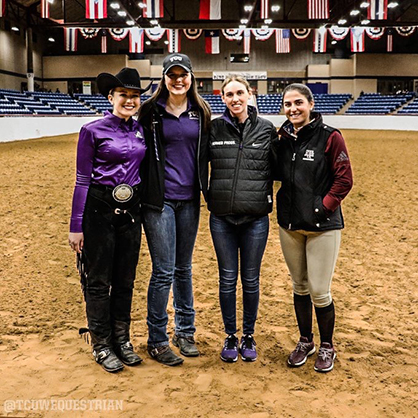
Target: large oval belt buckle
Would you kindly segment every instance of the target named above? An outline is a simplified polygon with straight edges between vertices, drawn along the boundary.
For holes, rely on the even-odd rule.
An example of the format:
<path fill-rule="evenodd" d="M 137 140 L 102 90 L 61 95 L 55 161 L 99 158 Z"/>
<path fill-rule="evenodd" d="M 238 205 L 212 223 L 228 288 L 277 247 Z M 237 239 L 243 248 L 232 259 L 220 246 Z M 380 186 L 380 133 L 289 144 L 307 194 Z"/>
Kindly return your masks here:
<path fill-rule="evenodd" d="M 126 184 L 120 184 L 113 189 L 112 194 L 113 198 L 118 202 L 123 203 L 129 201 L 132 197 L 134 192 L 132 187 Z"/>

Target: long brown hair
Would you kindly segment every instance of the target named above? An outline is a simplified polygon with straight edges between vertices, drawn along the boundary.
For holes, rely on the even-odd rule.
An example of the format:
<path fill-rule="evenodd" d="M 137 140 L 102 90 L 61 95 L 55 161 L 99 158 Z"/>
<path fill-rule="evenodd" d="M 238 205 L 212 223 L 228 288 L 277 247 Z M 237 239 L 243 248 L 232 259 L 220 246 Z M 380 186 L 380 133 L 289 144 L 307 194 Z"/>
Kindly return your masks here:
<path fill-rule="evenodd" d="M 192 83 L 190 88 L 187 92 L 187 96 L 195 102 L 198 107 L 203 113 L 203 130 L 206 131 L 209 129 L 211 120 L 211 109 L 209 105 L 200 95 L 197 90 L 197 85 L 195 77 L 193 73 L 191 72 Z M 164 74 L 161 79 L 157 89 L 153 94 L 149 100 L 155 103 L 161 96 L 165 97 L 168 96 L 169 92 L 166 86 L 165 81 Z"/>

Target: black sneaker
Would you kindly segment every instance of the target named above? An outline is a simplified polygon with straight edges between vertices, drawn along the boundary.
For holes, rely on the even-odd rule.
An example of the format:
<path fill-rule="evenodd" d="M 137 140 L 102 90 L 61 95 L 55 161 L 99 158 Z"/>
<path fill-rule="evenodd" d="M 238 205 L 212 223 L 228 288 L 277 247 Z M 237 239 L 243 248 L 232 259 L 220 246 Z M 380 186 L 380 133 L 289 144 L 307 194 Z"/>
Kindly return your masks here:
<path fill-rule="evenodd" d="M 175 354 L 168 345 L 157 347 L 148 346 L 148 352 L 151 357 L 162 364 L 170 366 L 174 366 L 182 364 L 184 360 L 180 357 Z"/>
<path fill-rule="evenodd" d="M 226 362 L 236 362 L 238 358 L 238 339 L 235 335 L 231 334 L 225 339 L 224 346 L 221 353 L 221 359 Z"/>
<path fill-rule="evenodd" d="M 288 365 L 292 367 L 297 367 L 301 366 L 306 363 L 308 356 L 314 354 L 316 350 L 313 340 L 310 342 L 307 337 L 301 336 L 299 341 L 294 351 L 289 355 L 288 360 Z"/>
<path fill-rule="evenodd" d="M 180 353 L 185 356 L 188 357 L 195 357 L 199 356 L 199 352 L 194 339 L 192 336 L 185 337 L 181 336 L 178 336 L 175 334 L 172 339 L 172 341 L 173 345 L 179 348 L 180 348 Z"/>

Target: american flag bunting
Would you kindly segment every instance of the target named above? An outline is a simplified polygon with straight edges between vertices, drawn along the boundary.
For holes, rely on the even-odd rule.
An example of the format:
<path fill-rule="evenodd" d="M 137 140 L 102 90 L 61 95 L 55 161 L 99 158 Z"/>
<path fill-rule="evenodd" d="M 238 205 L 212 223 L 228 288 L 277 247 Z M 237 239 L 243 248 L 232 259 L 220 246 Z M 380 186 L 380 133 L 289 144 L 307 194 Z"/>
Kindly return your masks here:
<path fill-rule="evenodd" d="M 290 29 L 276 29 L 276 53 L 290 53 Z"/>
<path fill-rule="evenodd" d="M 164 16 L 164 1 L 162 0 L 147 0 L 146 3 L 146 7 L 144 10 L 144 17 L 147 18 L 163 18 Z"/>
<path fill-rule="evenodd" d="M 328 0 L 308 0 L 308 18 L 311 19 L 328 19 L 329 17 L 329 4 Z"/>
<path fill-rule="evenodd" d="M 200 0 L 200 4 L 199 19 L 204 20 L 220 20 L 221 18 L 221 0 Z"/>

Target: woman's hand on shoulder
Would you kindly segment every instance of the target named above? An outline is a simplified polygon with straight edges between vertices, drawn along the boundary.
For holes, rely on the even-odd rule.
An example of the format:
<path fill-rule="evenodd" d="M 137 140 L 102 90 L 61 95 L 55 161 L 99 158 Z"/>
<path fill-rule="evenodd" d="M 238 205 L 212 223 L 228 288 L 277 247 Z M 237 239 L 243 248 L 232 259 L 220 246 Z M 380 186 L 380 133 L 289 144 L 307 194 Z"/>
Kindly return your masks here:
<path fill-rule="evenodd" d="M 83 249 L 84 239 L 84 235 L 81 231 L 81 233 L 76 233 L 70 232 L 69 235 L 69 244 L 72 250 L 76 251 L 77 253 L 81 253 L 82 247 Z"/>

